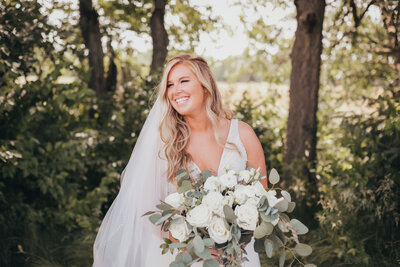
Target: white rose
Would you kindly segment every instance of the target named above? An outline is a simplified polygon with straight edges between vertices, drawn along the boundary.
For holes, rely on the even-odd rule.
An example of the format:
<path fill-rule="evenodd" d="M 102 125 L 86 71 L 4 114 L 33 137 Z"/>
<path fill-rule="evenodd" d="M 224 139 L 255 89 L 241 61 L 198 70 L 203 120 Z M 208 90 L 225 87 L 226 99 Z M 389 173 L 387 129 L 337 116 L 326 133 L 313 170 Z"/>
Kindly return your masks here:
<path fill-rule="evenodd" d="M 249 171 L 247 170 L 243 170 L 239 172 L 239 175 L 238 180 L 247 183 L 251 180 L 251 176 Z"/>
<path fill-rule="evenodd" d="M 209 191 L 220 191 L 221 187 L 218 177 L 212 176 L 208 178 L 207 179 L 204 184 L 204 190 Z"/>
<path fill-rule="evenodd" d="M 246 202 L 246 204 L 250 204 L 256 206 L 259 204 L 260 198 L 259 198 L 255 196 L 254 197 L 248 198 Z"/>
<path fill-rule="evenodd" d="M 222 175 L 219 177 L 219 181 L 222 187 L 225 188 L 230 188 L 234 187 L 237 183 L 237 178 L 235 174 L 235 171 L 231 170 L 226 173 Z"/>
<path fill-rule="evenodd" d="M 246 185 L 245 187 L 244 185 L 244 189 L 246 194 L 248 198 L 252 198 L 255 197 L 256 194 L 256 190 L 254 186 L 250 185 Z"/>
<path fill-rule="evenodd" d="M 171 233 L 172 237 L 173 237 L 181 242 L 183 242 L 187 240 L 191 231 L 188 228 L 187 224 L 183 219 L 181 222 L 175 223 L 171 223 L 169 230 Z M 182 217 L 181 215 L 180 217 Z"/>
<path fill-rule="evenodd" d="M 248 197 L 246 191 L 245 187 L 242 185 L 237 185 L 233 194 L 235 202 L 240 205 L 244 204 L 246 201 Z"/>
<path fill-rule="evenodd" d="M 220 215 L 223 214 L 223 200 L 224 198 L 221 193 L 212 191 L 203 197 L 202 203 L 203 203 L 210 209 L 215 213 Z"/>
<path fill-rule="evenodd" d="M 238 205 L 235 209 L 235 214 L 237 217 L 237 222 L 239 226 L 246 230 L 250 230 L 254 231 L 256 227 L 258 220 L 259 214 L 256 206 L 248 203 L 247 203 L 243 205 Z"/>
<path fill-rule="evenodd" d="M 177 192 L 176 192 L 169 195 L 165 198 L 165 202 L 170 205 L 174 207 L 175 209 L 179 209 L 184 202 L 184 198 L 183 194 L 181 194 Z"/>
<path fill-rule="evenodd" d="M 212 211 L 204 204 L 199 204 L 201 205 L 197 206 L 191 210 L 187 213 L 187 217 L 186 219 L 189 224 L 196 227 L 205 227 L 209 225 L 211 221 L 212 217 Z"/>
<path fill-rule="evenodd" d="M 215 216 L 214 216 L 208 228 L 208 231 L 210 236 L 217 244 L 221 244 L 231 240 L 232 236 L 230 231 L 226 227 L 223 219 L 219 217 Z"/>
<path fill-rule="evenodd" d="M 262 184 L 258 181 L 253 184 L 253 185 L 255 189 L 255 194 L 260 197 L 265 196 L 263 195 L 267 195 L 267 191 L 264 188 Z"/>

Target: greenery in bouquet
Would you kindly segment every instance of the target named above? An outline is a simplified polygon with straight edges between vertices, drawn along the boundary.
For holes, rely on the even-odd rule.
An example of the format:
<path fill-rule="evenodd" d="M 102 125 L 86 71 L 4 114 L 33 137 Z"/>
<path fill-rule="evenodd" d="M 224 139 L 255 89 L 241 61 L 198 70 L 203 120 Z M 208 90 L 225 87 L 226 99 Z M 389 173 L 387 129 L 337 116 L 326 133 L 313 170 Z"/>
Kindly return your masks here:
<path fill-rule="evenodd" d="M 267 178 L 259 174 L 259 169 L 251 168 L 237 172 L 226 167 L 224 174 L 213 177 L 209 171 L 205 171 L 194 181 L 185 169 L 180 169 L 177 173 L 178 187 L 177 192 L 170 194 L 156 207 L 160 210 L 145 213 L 153 224 L 160 226 L 163 231 L 170 233 L 174 240 L 164 237 L 164 243 L 160 246 L 163 254 L 169 252 L 173 254 L 176 248 L 178 252 L 175 260 L 169 265 L 172 267 L 183 266 L 190 266 L 196 262 L 203 261 L 203 266 L 211 267 L 226 266 L 239 266 L 247 260 L 245 247 L 254 238 L 254 248 L 257 253 L 264 253 L 271 259 L 274 253 L 279 253 L 279 266 L 284 266 L 287 252 L 291 254 L 291 265 L 296 261 L 307 267 L 311 267 L 316 265 L 302 263 L 297 256 L 306 256 L 312 253 L 312 248 L 308 245 L 299 242 L 298 236 L 308 233 L 308 228 L 298 220 L 294 218 L 290 219 L 288 214 L 294 210 L 295 204 L 287 191 L 275 187 L 280 178 L 276 170 L 272 169 L 268 177 L 271 187 L 265 189 L 260 181 Z M 212 256 L 211 251 L 218 252 Z"/>

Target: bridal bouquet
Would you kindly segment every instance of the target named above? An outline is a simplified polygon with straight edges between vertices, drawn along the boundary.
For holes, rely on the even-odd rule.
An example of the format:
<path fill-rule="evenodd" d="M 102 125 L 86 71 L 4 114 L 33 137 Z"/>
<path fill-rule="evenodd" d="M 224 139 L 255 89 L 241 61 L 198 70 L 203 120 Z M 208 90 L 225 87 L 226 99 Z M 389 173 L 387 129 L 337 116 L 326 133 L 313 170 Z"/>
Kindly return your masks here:
<path fill-rule="evenodd" d="M 163 231 L 169 232 L 177 242 L 173 242 L 168 238 L 164 238 L 164 243 L 160 245 L 163 255 L 169 251 L 173 253 L 176 248 L 179 252 L 170 267 L 189 266 L 196 262 L 204 261 L 203 266 L 211 267 L 228 266 L 240 266 L 243 262 L 247 261 L 245 247 L 250 242 L 252 237 L 255 237 L 254 248 L 257 253 L 265 253 L 270 259 L 275 251 L 279 253 L 279 266 L 284 266 L 286 251 L 292 252 L 294 260 L 300 260 L 294 255 L 307 256 L 313 251 L 310 246 L 299 242 L 298 236 L 308 232 L 308 228 L 296 218 L 289 219 L 288 213 L 294 211 L 295 205 L 287 191 L 274 187 L 280 180 L 277 170 L 271 169 L 268 179 L 272 187 L 266 190 L 260 182 L 266 176 L 261 176 L 258 169 L 250 168 L 238 172 L 226 168 L 224 175 L 216 177 L 211 175 L 210 171 L 204 171 L 196 181 L 192 181 L 187 171 L 182 169 L 177 172 L 178 186 L 177 192 L 169 195 L 156 207 L 160 210 L 147 212 L 142 216 L 148 216 L 152 223 L 160 226 Z M 219 251 L 213 257 L 210 251 Z M 305 267 L 311 267 L 316 265 L 306 263 Z"/>

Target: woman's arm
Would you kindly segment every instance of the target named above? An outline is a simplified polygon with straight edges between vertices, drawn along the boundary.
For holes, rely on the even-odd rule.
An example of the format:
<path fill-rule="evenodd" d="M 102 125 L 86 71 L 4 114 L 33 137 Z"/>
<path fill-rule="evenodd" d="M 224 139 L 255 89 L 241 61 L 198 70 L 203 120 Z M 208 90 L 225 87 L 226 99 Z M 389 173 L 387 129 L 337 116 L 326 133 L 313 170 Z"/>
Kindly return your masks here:
<path fill-rule="evenodd" d="M 239 121 L 239 132 L 240 138 L 245 148 L 247 155 L 247 167 L 251 166 L 255 168 L 260 168 L 260 174 L 267 175 L 265 160 L 263 149 L 260 142 L 253 129 L 245 122 Z M 260 182 L 263 184 L 264 188 L 268 188 L 267 179 L 264 179 Z"/>

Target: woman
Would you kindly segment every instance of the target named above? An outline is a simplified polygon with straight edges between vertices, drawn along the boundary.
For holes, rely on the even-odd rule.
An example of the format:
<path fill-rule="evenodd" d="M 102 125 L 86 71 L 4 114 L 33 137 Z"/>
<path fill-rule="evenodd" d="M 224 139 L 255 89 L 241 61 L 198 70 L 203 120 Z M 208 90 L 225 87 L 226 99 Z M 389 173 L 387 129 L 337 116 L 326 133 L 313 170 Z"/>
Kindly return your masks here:
<path fill-rule="evenodd" d="M 152 209 L 169 193 L 176 191 L 177 182 L 174 177 L 177 169 L 184 167 L 188 169 L 194 179 L 204 170 L 208 169 L 215 175 L 222 173 L 225 167 L 237 170 L 252 166 L 260 169 L 262 174 L 266 174 L 265 160 L 261 145 L 251 126 L 232 118 L 229 112 L 223 109 L 221 97 L 206 61 L 200 57 L 184 55 L 172 58 L 166 65 L 160 85 L 158 97 L 146 121 L 127 166 L 121 176 L 121 190 L 104 218 L 94 245 L 94 267 L 111 266 L 168 266 L 173 259 L 170 254 L 162 255 L 159 246 L 162 242 L 160 230 L 140 215 Z M 258 256 L 254 251 L 252 242 L 246 248 L 250 261 L 242 265 L 248 267 L 260 266 Z"/>

